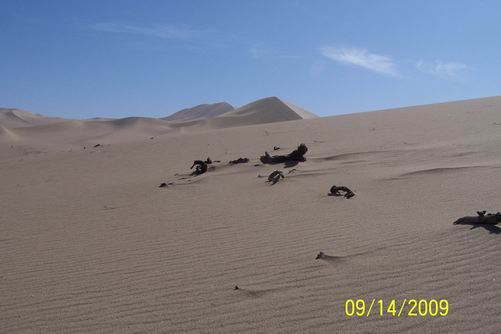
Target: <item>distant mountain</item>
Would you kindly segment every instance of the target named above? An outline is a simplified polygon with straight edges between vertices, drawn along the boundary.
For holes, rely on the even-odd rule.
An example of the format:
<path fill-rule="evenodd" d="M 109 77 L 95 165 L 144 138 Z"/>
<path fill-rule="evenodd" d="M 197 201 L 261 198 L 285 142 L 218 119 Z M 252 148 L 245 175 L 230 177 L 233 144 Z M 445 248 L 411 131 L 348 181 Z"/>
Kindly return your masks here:
<path fill-rule="evenodd" d="M 207 104 L 203 104 L 190 108 L 183 109 L 167 117 L 162 118 L 163 120 L 181 122 L 191 121 L 199 119 L 204 119 L 216 117 L 227 112 L 234 110 L 233 106 L 225 102 L 219 102 L 221 103 Z"/>

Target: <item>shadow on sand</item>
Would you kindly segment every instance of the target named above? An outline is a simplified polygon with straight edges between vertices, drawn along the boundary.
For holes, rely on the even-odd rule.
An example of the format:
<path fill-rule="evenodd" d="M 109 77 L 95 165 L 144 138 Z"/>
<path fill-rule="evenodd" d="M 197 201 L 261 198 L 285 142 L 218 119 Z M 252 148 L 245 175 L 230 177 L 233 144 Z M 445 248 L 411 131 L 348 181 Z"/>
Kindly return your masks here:
<path fill-rule="evenodd" d="M 469 225 L 473 226 L 469 229 L 472 230 L 478 228 L 483 228 L 487 230 L 491 234 L 501 234 L 501 228 L 497 226 L 494 224 L 490 224 L 480 223 L 481 219 L 480 220 L 478 216 L 467 216 L 460 218 L 453 222 L 454 225 Z"/>

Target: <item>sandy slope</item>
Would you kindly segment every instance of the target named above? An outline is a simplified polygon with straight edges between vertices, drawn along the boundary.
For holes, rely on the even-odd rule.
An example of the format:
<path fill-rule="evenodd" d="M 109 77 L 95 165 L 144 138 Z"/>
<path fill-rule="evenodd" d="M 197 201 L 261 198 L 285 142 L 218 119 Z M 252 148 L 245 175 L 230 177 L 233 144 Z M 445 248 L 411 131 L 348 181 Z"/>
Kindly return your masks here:
<path fill-rule="evenodd" d="M 0 133 L 1 138 L 6 142 L 21 142 L 28 146 L 30 145 L 46 147 L 67 147 L 88 145 L 105 142 L 110 143 L 129 142 L 171 132 L 172 129 L 167 121 L 151 118 L 131 117 L 127 118 L 114 120 L 70 120 L 54 123 L 12 129 L 8 129 L 6 133 Z"/>
<path fill-rule="evenodd" d="M 501 150 L 501 97 L 403 109 L 181 134 L 168 134 L 157 138 L 96 148 L 3 157 L 0 172 L 2 183 L 0 219 L 0 333 L 60 332 L 109 333 L 163 332 L 172 333 L 340 333 L 396 333 L 496 333 L 500 331 L 501 305 L 501 227 L 487 229 L 452 225 L 453 220 L 481 209 L 500 211 Z M 343 313 L 346 298 L 413 298 L 448 298 L 451 312 L 446 318 L 398 318 L 373 316 L 347 319 Z M 284 166 L 254 166 L 260 153 L 277 145 L 286 153 L 302 141 L 309 146 L 308 161 L 300 164 L 281 182 L 271 187 L 258 177 Z M 243 156 L 253 158 L 250 164 L 231 166 L 222 163 L 205 175 L 182 180 L 193 160 L 208 157 L 225 161 Z M 350 186 L 358 195 L 349 201 L 325 196 L 332 183 Z M 314 260 L 319 250 L 337 258 L 326 260 Z M 163 181 L 176 183 L 164 189 L 156 188 Z M 242 289 L 233 291 L 235 283 Z"/>

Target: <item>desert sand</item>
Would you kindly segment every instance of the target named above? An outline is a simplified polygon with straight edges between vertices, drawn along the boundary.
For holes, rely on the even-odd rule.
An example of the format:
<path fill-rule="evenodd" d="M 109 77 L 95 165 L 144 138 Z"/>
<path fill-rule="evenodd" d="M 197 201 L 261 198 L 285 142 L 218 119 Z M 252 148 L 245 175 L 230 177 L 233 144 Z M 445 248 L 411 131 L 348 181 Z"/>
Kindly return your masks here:
<path fill-rule="evenodd" d="M 501 181 L 501 97 L 480 99 L 320 118 L 273 97 L 254 105 L 212 113 L 209 119 L 203 112 L 176 120 L 137 118 L 117 120 L 56 120 L 17 111 L 0 117 L 0 254 L 0 333 L 373 333 L 498 333 L 501 329 L 501 226 L 476 227 L 452 224 L 455 220 L 480 210 L 501 211 L 499 188 Z M 451 308 L 447 317 L 345 317 L 345 300 L 350 299 L 448 299 Z M 260 165 L 259 156 L 265 152 L 287 154 L 300 143 L 308 145 L 307 161 L 287 169 L 282 165 Z M 193 161 L 209 157 L 222 161 L 203 175 L 185 178 Z M 333 184 L 349 186 L 357 195 L 350 199 L 326 196 Z M 283 169 L 286 178 L 272 186 L 257 176 Z M 227 161 L 248 156 L 250 163 L 229 166 Z M 332 257 L 314 260 L 319 250 Z M 161 182 L 174 183 L 165 188 L 157 188 Z"/>

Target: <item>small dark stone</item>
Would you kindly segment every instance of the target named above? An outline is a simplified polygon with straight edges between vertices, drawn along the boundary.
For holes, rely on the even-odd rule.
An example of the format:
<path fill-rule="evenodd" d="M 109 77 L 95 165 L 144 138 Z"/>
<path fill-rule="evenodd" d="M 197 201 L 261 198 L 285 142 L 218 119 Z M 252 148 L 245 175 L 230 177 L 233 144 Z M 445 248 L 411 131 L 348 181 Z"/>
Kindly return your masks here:
<path fill-rule="evenodd" d="M 159 188 L 163 188 L 168 186 L 167 183 L 164 182 L 160 184 L 159 187 Z"/>
<path fill-rule="evenodd" d="M 234 288 L 234 290 L 239 290 L 239 289 L 238 285 L 235 285 Z"/>
<path fill-rule="evenodd" d="M 93 147 L 95 148 L 103 146 L 102 145 L 98 143 L 97 145 L 96 143 Z"/>

